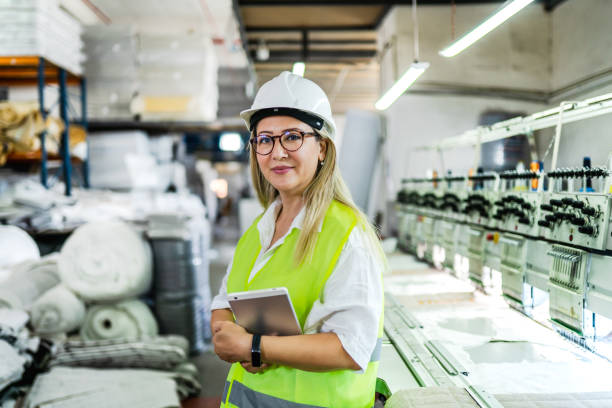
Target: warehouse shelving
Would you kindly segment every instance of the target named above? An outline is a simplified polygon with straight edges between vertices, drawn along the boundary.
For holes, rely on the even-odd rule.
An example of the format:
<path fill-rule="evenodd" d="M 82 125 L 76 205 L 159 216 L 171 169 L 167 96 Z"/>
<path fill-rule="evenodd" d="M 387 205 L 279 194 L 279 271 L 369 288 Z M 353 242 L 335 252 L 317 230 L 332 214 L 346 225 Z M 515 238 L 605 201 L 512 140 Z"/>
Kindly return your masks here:
<path fill-rule="evenodd" d="M 71 195 L 71 189 L 72 167 L 69 148 L 69 129 L 70 123 L 68 113 L 69 107 L 68 86 L 80 86 L 81 113 L 80 124 L 87 130 L 87 105 L 86 78 L 76 75 L 40 56 L 0 56 L 0 86 L 36 86 L 38 90 L 38 99 L 40 110 L 43 120 L 46 119 L 47 113 L 45 109 L 44 90 L 46 85 L 57 85 L 59 90 L 59 99 L 58 103 L 61 118 L 64 123 L 64 128 L 61 139 L 60 156 L 62 164 L 66 195 Z M 40 153 L 12 156 L 15 160 L 21 162 L 28 161 L 40 163 L 41 167 L 41 183 L 47 188 L 47 167 L 48 159 L 54 159 L 47 154 L 45 146 L 45 131 L 40 135 L 41 143 Z M 89 188 L 89 174 L 88 157 L 82 163 L 83 183 L 85 187 Z"/>

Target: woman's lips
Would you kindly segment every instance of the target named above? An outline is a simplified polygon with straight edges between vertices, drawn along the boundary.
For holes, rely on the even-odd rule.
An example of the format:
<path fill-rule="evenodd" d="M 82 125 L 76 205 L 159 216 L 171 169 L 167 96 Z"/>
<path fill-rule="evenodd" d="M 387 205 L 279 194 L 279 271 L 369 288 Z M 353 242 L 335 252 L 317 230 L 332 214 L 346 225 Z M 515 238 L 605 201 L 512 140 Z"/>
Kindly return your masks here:
<path fill-rule="evenodd" d="M 279 166 L 271 169 L 275 174 L 285 174 L 291 170 L 293 168 L 291 167 L 283 166 Z"/>

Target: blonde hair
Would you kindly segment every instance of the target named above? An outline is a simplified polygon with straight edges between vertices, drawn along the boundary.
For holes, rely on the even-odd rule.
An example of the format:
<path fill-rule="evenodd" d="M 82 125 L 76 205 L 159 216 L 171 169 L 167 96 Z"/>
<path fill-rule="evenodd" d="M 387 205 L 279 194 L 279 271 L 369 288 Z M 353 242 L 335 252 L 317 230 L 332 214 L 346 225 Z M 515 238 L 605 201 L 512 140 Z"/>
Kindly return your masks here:
<path fill-rule="evenodd" d="M 321 224 L 331 203 L 335 200 L 351 208 L 357 217 L 357 226 L 362 228 L 368 239 L 370 246 L 384 259 L 384 254 L 374 227 L 370 223 L 365 215 L 355 204 L 349 190 L 344 181 L 336 164 L 336 151 L 334 143 L 326 137 L 318 135 L 318 140 L 327 144 L 325 159 L 319 167 L 313 179 L 303 193 L 305 209 L 305 216 L 295 252 L 295 261 L 299 265 L 310 258 L 313 254 L 318 236 L 318 228 Z M 254 187 L 260 202 L 266 210 L 280 194 L 265 178 L 259 167 L 254 149 L 250 147 L 250 169 Z"/>

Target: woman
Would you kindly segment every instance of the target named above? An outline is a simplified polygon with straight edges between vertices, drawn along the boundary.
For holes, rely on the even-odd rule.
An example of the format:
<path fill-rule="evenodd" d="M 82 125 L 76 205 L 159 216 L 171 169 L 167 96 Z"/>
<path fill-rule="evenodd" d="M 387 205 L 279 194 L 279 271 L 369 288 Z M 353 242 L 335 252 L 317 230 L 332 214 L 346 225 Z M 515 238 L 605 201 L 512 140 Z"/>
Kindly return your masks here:
<path fill-rule="evenodd" d="M 288 72 L 283 72 L 260 88 L 251 109 L 240 113 L 251 133 L 250 166 L 255 189 L 265 211 L 241 237 L 218 296 L 213 300 L 211 321 L 215 351 L 220 358 L 233 364 L 228 375 L 222 403 L 222 407 L 370 407 L 374 405 L 375 386 L 382 332 L 383 295 L 381 277 L 385 261 L 375 232 L 353 202 L 336 166 L 335 127 L 329 102 L 324 92 L 313 82 Z M 249 334 L 235 323 L 227 301 L 228 293 L 282 286 L 287 287 L 304 334 L 296 336 L 262 336 Z"/>

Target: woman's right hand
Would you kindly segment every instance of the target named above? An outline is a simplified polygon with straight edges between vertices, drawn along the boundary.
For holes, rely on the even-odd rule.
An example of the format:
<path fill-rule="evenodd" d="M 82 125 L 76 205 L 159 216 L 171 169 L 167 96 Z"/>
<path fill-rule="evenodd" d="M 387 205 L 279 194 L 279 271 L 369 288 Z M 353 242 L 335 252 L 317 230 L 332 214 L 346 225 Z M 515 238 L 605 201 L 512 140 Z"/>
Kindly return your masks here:
<path fill-rule="evenodd" d="M 243 368 L 250 373 L 255 374 L 264 372 L 265 370 L 269 368 L 269 364 L 263 363 L 262 363 L 260 367 L 254 367 L 252 366 L 250 361 L 245 361 L 240 363 Z"/>

